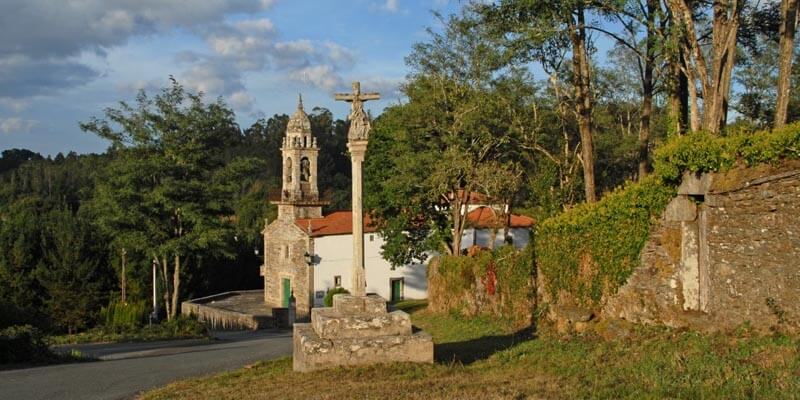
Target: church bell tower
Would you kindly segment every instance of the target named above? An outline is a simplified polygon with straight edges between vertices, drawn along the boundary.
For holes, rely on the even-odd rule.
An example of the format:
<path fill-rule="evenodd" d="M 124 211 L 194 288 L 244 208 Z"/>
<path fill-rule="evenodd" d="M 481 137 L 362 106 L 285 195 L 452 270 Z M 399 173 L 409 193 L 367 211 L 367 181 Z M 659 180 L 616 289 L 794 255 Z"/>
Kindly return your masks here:
<path fill-rule="evenodd" d="M 282 153 L 282 181 L 281 200 L 272 202 L 278 206 L 278 219 L 290 220 L 322 217 L 322 206 L 328 203 L 320 200 L 318 188 L 317 165 L 319 149 L 316 139 L 312 134 L 310 121 L 303 108 L 302 97 L 300 96 L 297 109 L 288 122 L 286 133 L 281 149 Z"/>

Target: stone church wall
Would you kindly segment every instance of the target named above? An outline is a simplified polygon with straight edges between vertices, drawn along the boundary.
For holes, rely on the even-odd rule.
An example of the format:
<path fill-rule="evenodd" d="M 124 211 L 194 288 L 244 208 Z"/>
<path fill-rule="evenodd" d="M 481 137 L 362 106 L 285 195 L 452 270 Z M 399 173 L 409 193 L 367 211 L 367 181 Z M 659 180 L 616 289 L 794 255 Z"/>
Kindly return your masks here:
<path fill-rule="evenodd" d="M 800 162 L 787 162 L 779 166 L 765 166 L 747 169 L 742 168 L 723 173 L 705 175 L 701 177 L 686 176 L 676 198 L 667 208 L 659 224 L 655 225 L 641 255 L 641 265 L 617 293 L 605 300 L 602 316 L 620 318 L 635 322 L 661 324 L 705 330 L 732 330 L 746 323 L 762 332 L 778 326 L 792 330 L 800 328 Z"/>
<path fill-rule="evenodd" d="M 265 292 L 265 302 L 272 307 L 282 307 L 282 281 L 285 277 L 291 280 L 291 289 L 295 297 L 297 318 L 302 320 L 310 317 L 310 310 L 313 305 L 313 269 L 306 264 L 305 253 L 314 254 L 306 235 L 292 221 L 282 220 L 276 220 L 266 228 L 264 237 L 265 255 L 265 274 L 264 278 Z"/>

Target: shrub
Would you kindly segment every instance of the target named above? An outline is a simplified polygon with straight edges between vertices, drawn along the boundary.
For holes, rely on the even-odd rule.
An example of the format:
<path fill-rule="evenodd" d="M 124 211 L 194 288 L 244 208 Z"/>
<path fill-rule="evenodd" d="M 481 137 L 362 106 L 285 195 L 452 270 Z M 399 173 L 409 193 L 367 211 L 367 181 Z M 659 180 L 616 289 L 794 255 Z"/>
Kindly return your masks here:
<path fill-rule="evenodd" d="M 773 131 L 764 131 L 753 133 L 737 133 L 729 137 L 716 136 L 703 132 L 693 133 L 674 138 L 657 149 L 654 153 L 654 174 L 669 184 L 678 184 L 684 171 L 697 173 L 725 171 L 739 161 L 749 166 L 765 163 L 773 163 L 785 159 L 800 159 L 800 122 Z"/>
<path fill-rule="evenodd" d="M 44 360 L 54 357 L 45 342 L 42 333 L 36 328 L 29 325 L 16 325 L 0 330 L 0 364 L 17 363 Z"/>
<path fill-rule="evenodd" d="M 433 259 L 429 265 L 429 309 L 437 312 L 454 313 L 470 317 L 482 315 L 497 318 L 513 326 L 518 327 L 529 322 L 532 309 L 533 289 L 532 281 L 533 261 L 529 247 L 519 252 L 511 246 L 503 246 L 493 251 L 481 251 L 473 257 L 463 256 L 441 256 Z"/>
<path fill-rule="evenodd" d="M 329 289 L 326 294 L 323 300 L 323 304 L 327 307 L 332 307 L 333 303 L 333 295 L 338 294 L 347 294 L 351 293 L 347 290 L 341 287 L 334 287 L 336 288 Z"/>
<path fill-rule="evenodd" d="M 102 308 L 101 313 L 104 320 L 104 327 L 108 330 L 118 331 L 121 330 L 130 330 L 140 327 L 145 320 L 147 315 L 148 307 L 146 301 L 140 301 L 125 303 L 113 301 L 106 307 Z"/>
<path fill-rule="evenodd" d="M 639 254 L 648 238 L 651 223 L 657 219 L 675 193 L 675 188 L 662 184 L 657 178 L 648 178 L 639 183 L 631 184 L 615 191 L 594 204 L 582 204 L 555 217 L 543 221 L 537 228 L 535 239 L 536 263 L 551 299 L 557 299 L 561 291 L 568 293 L 579 303 L 588 306 L 596 305 L 604 293 L 616 290 L 639 264 Z"/>

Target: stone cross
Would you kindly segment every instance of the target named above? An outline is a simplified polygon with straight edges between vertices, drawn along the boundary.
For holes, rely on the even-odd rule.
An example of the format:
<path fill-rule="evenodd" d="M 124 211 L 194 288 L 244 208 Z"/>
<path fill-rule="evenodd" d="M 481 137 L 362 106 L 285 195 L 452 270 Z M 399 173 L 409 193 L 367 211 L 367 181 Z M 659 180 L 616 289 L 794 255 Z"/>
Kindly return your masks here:
<path fill-rule="evenodd" d="M 362 172 L 362 166 L 367 148 L 368 138 L 371 127 L 369 117 L 363 109 L 363 102 L 370 100 L 376 100 L 380 98 L 379 93 L 361 93 L 359 82 L 353 82 L 352 87 L 352 93 L 343 93 L 335 94 L 335 100 L 344 101 L 352 103 L 349 118 L 351 123 L 348 135 L 348 148 L 351 155 L 352 175 L 352 210 L 353 244 L 352 296 L 365 296 L 366 283 L 364 265 L 363 217 L 362 198 L 363 183 Z"/>
<path fill-rule="evenodd" d="M 367 140 L 369 132 L 371 128 L 369 117 L 363 108 L 363 102 L 367 101 L 380 99 L 380 94 L 375 92 L 369 93 L 362 93 L 360 87 L 360 82 L 354 82 L 352 85 L 352 93 L 339 93 L 335 94 L 335 100 L 340 101 L 351 102 L 351 111 L 348 117 L 351 123 L 348 134 L 348 139 L 363 140 Z"/>

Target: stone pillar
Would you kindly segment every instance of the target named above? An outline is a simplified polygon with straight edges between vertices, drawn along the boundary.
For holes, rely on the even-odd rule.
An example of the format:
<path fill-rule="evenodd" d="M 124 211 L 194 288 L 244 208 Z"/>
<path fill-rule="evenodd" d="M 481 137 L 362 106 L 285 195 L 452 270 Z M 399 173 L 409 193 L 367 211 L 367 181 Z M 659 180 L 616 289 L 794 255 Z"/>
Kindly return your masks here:
<path fill-rule="evenodd" d="M 366 286 L 364 264 L 363 223 L 362 191 L 363 187 L 362 166 L 367 148 L 367 140 L 351 140 L 347 143 L 351 155 L 352 171 L 352 208 L 353 254 L 352 287 L 352 296 L 365 296 L 365 288 Z"/>

